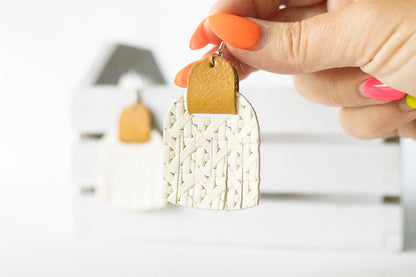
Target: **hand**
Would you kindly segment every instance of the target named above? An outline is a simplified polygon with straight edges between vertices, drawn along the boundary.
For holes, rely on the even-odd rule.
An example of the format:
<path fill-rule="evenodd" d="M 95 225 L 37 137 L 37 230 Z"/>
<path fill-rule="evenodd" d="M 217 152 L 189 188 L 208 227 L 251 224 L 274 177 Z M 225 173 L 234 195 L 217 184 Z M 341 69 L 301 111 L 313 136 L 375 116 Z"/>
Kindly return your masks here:
<path fill-rule="evenodd" d="M 353 136 L 364 139 L 395 136 L 410 137 L 416 140 L 416 110 L 412 109 L 409 104 L 416 108 L 412 96 L 416 96 L 416 4 L 414 0 L 365 0 L 357 2 L 350 0 L 335 1 L 304 0 L 269 1 L 265 0 L 220 0 L 210 11 L 211 16 L 198 27 L 191 40 L 190 47 L 196 50 L 212 43 L 216 46 L 204 56 L 210 56 L 217 48 L 220 41 L 224 40 L 227 46 L 224 56 L 233 63 L 241 79 L 258 69 L 281 74 L 295 74 L 295 86 L 303 96 L 312 101 L 328 105 L 341 106 L 340 121 L 346 132 Z M 175 82 L 179 85 L 186 86 L 186 79 L 191 66 L 188 66 L 178 74 Z M 287 8 L 278 9 L 284 1 Z M 404 93 L 409 94 L 406 101 Z M 389 86 L 381 84 L 378 80 Z"/>

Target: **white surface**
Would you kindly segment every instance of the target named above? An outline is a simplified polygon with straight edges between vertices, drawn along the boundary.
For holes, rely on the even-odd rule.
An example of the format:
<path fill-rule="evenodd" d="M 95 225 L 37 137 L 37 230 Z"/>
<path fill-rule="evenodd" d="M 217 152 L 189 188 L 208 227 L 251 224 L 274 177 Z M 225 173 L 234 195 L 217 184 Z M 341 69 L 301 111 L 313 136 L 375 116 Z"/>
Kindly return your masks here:
<path fill-rule="evenodd" d="M 101 86 L 92 90 L 86 89 L 79 89 L 73 96 L 71 104 L 71 117 L 72 127 L 80 133 L 93 134 L 102 134 L 116 127 L 118 123 L 119 116 L 125 107 L 137 101 L 137 94 L 133 91 L 119 88 L 117 89 L 111 86 Z"/>
<path fill-rule="evenodd" d="M 27 250 L 23 252 L 15 249 L 9 250 L 7 258 L 13 261 L 3 265 L 2 274 L 6 276 L 94 276 L 194 276 L 202 277 L 223 276 L 283 276 L 288 277 L 295 276 L 302 277 L 306 276 L 319 277 L 414 277 L 416 270 L 415 258 L 411 253 L 397 254 L 385 254 L 347 253 L 319 251 L 291 251 L 283 250 L 277 251 L 266 247 L 262 249 L 238 248 L 231 248 L 227 247 L 215 248 L 208 246 L 204 248 L 171 244 L 167 245 L 132 244 L 128 242 L 119 243 L 97 239 L 95 240 L 80 240 L 76 243 L 68 243 L 49 241 L 45 243 L 33 243 L 27 244 Z M 49 257 L 45 259 L 37 257 Z"/>
<path fill-rule="evenodd" d="M 212 1 L 146 1 L 137 0 L 111 1 L 83 1 L 77 0 L 64 2 L 48 0 L 32 1 L 4 1 L 0 10 L 0 34 L 2 41 L 0 48 L 0 122 L 2 129 L 0 146 L 0 276 L 141 276 L 236 276 L 364 276 L 414 276 L 416 271 L 416 177 L 414 170 L 416 163 L 416 147 L 414 142 L 405 142 L 405 191 L 407 251 L 399 254 L 345 253 L 322 251 L 312 251 L 239 248 L 200 248 L 178 245 L 155 245 L 97 239 L 84 240 L 72 238 L 72 195 L 74 187 L 69 181 L 71 131 L 69 126 L 69 113 L 70 93 L 79 83 L 103 43 L 118 40 L 141 44 L 152 43 L 158 47 L 159 58 L 163 60 L 169 81 L 181 65 L 199 56 L 200 52 L 192 53 L 186 48 L 192 30 L 205 15 Z M 289 79 L 274 77 L 266 74 L 261 80 L 269 86 L 273 83 L 290 83 Z M 241 84 L 257 83 L 258 79 L 254 76 Z M 207 261 L 216 266 L 207 267 Z"/>

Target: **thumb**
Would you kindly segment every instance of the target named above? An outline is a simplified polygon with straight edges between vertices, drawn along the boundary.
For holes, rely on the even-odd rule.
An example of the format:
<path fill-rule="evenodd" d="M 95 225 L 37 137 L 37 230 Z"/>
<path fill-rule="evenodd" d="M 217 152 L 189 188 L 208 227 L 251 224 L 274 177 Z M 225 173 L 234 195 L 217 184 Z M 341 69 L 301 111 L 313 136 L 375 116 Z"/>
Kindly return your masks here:
<path fill-rule="evenodd" d="M 242 62 L 256 68 L 275 73 L 286 74 L 295 74 L 319 71 L 331 68 L 346 67 L 361 67 L 369 63 L 382 45 L 394 31 L 395 24 L 378 24 L 368 25 L 369 22 L 374 22 L 374 11 L 371 11 L 370 3 L 359 2 L 335 12 L 322 14 L 302 21 L 294 22 L 273 22 L 255 19 L 249 19 L 223 13 L 211 15 L 208 19 L 208 24 L 211 30 L 220 38 L 225 41 L 231 54 Z"/>

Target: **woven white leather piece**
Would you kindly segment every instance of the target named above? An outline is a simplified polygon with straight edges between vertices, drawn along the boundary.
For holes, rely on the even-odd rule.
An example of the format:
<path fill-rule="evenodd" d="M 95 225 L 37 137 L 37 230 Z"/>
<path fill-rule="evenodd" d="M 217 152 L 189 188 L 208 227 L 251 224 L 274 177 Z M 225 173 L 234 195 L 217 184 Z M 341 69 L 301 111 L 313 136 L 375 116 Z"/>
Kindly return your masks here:
<path fill-rule="evenodd" d="M 259 146 L 260 142 L 258 121 L 255 113 L 251 105 L 241 94 L 236 93 L 236 101 L 238 114 L 221 118 L 217 116 L 213 117 L 209 115 L 190 115 L 186 109 L 185 97 L 181 96 L 172 106 L 165 120 L 163 133 L 164 153 L 164 183 L 166 190 L 166 197 L 169 202 L 196 208 L 214 210 L 235 210 L 247 208 L 258 205 L 259 195 Z"/>
<path fill-rule="evenodd" d="M 96 193 L 97 197 L 117 207 L 135 211 L 140 211 L 158 209 L 166 206 L 166 201 L 163 196 L 164 187 L 162 181 L 162 162 L 163 158 L 162 141 L 162 137 L 158 131 L 152 130 L 150 140 L 144 143 L 125 143 L 119 141 L 117 132 L 112 132 L 105 136 L 103 139 L 100 151 L 98 181 Z"/>

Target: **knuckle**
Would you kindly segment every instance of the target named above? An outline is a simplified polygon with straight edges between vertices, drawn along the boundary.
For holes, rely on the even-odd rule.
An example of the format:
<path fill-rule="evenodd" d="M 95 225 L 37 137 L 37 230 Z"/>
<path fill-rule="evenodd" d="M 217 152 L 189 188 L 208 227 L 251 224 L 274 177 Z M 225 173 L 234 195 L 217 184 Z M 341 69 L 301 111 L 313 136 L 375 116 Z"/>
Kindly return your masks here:
<path fill-rule="evenodd" d="M 300 22 L 296 22 L 288 23 L 288 27 L 284 31 L 282 42 L 283 44 L 282 46 L 286 54 L 288 59 L 290 59 L 295 66 L 298 71 L 302 73 L 302 65 L 304 64 L 305 56 L 305 51 L 306 47 L 303 44 L 303 24 L 301 20 Z"/>

